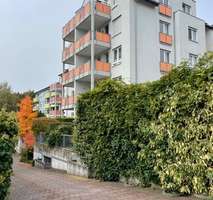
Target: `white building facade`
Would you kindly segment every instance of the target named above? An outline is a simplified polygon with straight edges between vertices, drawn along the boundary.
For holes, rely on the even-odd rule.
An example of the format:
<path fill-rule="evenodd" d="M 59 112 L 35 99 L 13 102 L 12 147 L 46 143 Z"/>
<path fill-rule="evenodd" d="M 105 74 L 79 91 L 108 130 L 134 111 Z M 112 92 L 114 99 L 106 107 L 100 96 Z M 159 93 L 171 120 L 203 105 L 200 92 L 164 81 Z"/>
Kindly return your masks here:
<path fill-rule="evenodd" d="M 84 2 L 83 6 L 76 12 L 74 17 L 63 27 L 63 43 L 64 47 L 63 54 L 63 68 L 62 79 L 63 90 L 62 109 L 65 116 L 73 116 L 75 113 L 75 106 L 78 96 L 82 93 L 94 88 L 99 80 L 107 78 L 122 80 L 127 83 L 140 83 L 159 79 L 164 74 L 170 71 L 173 65 L 177 65 L 182 61 L 187 60 L 191 65 L 195 64 L 199 56 L 208 51 L 213 51 L 213 26 L 208 25 L 201 19 L 196 16 L 196 0 L 190 0 L 100 0 L 90 0 Z"/>

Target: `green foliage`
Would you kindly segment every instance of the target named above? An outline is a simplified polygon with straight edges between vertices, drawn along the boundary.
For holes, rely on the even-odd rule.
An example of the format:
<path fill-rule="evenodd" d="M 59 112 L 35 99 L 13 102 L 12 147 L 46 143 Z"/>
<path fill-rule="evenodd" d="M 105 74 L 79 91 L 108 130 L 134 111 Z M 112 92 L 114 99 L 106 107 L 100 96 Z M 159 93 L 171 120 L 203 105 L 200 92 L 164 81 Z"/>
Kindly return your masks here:
<path fill-rule="evenodd" d="M 18 99 L 16 95 L 11 91 L 11 89 L 7 83 L 0 83 L 0 110 L 3 109 L 4 109 L 9 112 L 13 111 L 17 111 L 17 105 Z"/>
<path fill-rule="evenodd" d="M 10 177 L 12 173 L 12 155 L 14 152 L 14 136 L 17 135 L 18 131 L 18 127 L 16 121 L 15 115 L 12 113 L 7 113 L 3 110 L 1 111 L 0 112 L 0 199 L 5 199 L 7 195 L 9 189 L 10 183 Z"/>
<path fill-rule="evenodd" d="M 13 92 L 7 82 L 3 83 L 0 83 L 0 110 L 3 109 L 4 109 L 8 112 L 14 112 L 18 111 L 18 103 L 19 105 L 21 98 L 22 100 L 25 96 L 29 96 L 33 98 L 34 98 L 35 95 L 33 91 L 29 91 L 21 93 L 18 92 L 18 93 Z"/>
<path fill-rule="evenodd" d="M 57 127 L 60 123 L 57 119 L 42 117 L 38 118 L 37 118 L 33 120 L 33 124 L 32 129 L 34 134 L 37 135 L 43 133 L 43 134 L 47 134 L 52 130 Z"/>
<path fill-rule="evenodd" d="M 134 178 L 138 180 L 142 186 L 148 186 L 152 183 L 160 184 L 165 191 L 170 192 L 177 192 L 183 194 L 190 194 L 192 193 L 213 195 L 212 181 L 213 173 L 213 151 L 212 147 L 213 139 L 212 135 L 213 129 L 213 55 L 210 53 L 205 55 L 193 69 L 189 68 L 185 62 L 158 81 L 137 85 L 125 85 L 122 83 L 109 80 L 103 81 L 92 91 L 82 95 L 78 101 L 76 125 L 76 130 L 74 131 L 75 147 L 84 161 L 94 173 L 95 177 L 102 180 L 114 181 L 118 180 L 122 176 L 129 178 Z"/>
<path fill-rule="evenodd" d="M 9 135 L 7 136 L 12 137 L 18 133 L 18 129 L 15 113 L 8 113 L 4 110 L 0 111 L 0 136 L 3 135 Z"/>
<path fill-rule="evenodd" d="M 43 139 L 45 143 L 47 143 L 49 147 L 59 147 L 63 144 L 63 140 L 62 135 L 66 135 L 69 136 L 73 135 L 74 129 L 74 119 L 72 118 L 66 118 L 68 119 L 62 118 L 55 119 L 43 117 L 42 118 L 38 118 L 33 121 L 33 131 L 36 137 L 37 136 L 38 137 L 42 134 Z"/>
<path fill-rule="evenodd" d="M 22 149 L 20 155 L 20 162 L 22 162 L 32 164 L 33 160 L 33 149 Z"/>

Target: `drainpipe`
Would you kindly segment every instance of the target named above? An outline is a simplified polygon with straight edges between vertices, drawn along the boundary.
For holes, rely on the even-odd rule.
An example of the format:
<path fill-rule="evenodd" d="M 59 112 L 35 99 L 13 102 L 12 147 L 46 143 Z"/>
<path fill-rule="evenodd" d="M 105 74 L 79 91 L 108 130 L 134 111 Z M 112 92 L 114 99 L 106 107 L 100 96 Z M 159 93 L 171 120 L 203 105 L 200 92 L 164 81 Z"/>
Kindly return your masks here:
<path fill-rule="evenodd" d="M 94 17 L 95 11 L 94 12 L 95 8 L 95 4 L 94 0 L 91 0 L 91 90 L 94 89 L 95 85 L 94 75 L 95 65 L 95 57 L 94 59 L 95 53 L 95 47 L 94 43 L 95 39 L 95 15 Z"/>

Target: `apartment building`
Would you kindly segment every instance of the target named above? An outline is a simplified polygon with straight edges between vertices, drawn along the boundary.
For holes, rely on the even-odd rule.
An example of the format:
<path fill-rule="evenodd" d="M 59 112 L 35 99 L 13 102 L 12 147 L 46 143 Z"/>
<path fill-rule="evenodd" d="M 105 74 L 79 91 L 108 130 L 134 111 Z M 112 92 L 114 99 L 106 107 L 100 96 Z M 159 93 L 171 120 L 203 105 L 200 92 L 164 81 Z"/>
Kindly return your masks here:
<path fill-rule="evenodd" d="M 205 23 L 206 22 L 196 16 L 196 0 L 95 0 L 84 1 L 81 8 L 77 10 L 74 16 L 63 28 L 63 72 L 61 77 L 63 88 L 62 110 L 65 116 L 73 116 L 75 113 L 75 106 L 78 96 L 82 93 L 94 88 L 99 80 L 107 78 L 122 80 L 127 83 L 138 83 L 155 80 L 159 79 L 162 75 L 170 71 L 174 65 L 178 65 L 182 61 L 187 60 L 192 67 L 196 62 L 198 57 L 207 51 L 213 51 L 213 27 Z"/>
<path fill-rule="evenodd" d="M 32 110 L 37 111 L 43 113 L 45 116 L 53 118 L 61 117 L 62 115 L 61 105 L 62 101 L 62 87 L 61 83 L 57 82 L 57 83 L 52 84 L 49 86 L 36 92 L 36 95 L 33 101 L 34 103 L 34 109 Z"/>

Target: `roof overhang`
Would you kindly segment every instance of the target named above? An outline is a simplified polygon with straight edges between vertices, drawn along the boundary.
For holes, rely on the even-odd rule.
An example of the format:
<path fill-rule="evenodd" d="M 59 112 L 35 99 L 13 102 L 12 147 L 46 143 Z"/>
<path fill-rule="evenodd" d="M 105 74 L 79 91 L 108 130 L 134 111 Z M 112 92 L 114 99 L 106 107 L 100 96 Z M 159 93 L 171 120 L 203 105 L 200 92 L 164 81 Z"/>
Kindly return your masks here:
<path fill-rule="evenodd" d="M 156 0 L 135 0 L 138 2 L 142 2 L 143 1 L 150 4 L 154 6 L 159 6 L 160 3 Z"/>
<path fill-rule="evenodd" d="M 206 25 L 205 23 L 206 27 L 213 30 L 213 25 L 210 25 L 206 23 Z"/>

